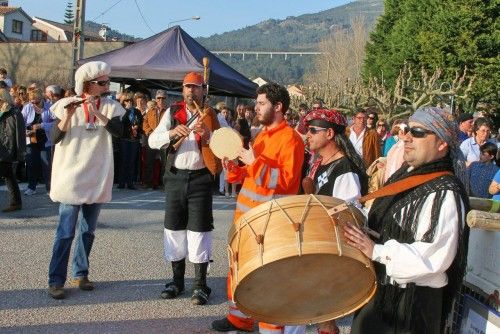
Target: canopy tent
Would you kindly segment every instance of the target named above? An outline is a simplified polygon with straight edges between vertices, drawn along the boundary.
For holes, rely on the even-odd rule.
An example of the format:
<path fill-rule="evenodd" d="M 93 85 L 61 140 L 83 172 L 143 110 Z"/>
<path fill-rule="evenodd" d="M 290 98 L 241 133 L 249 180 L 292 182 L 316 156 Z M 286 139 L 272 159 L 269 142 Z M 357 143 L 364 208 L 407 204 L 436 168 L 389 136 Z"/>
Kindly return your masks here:
<path fill-rule="evenodd" d="M 186 73 L 193 71 L 203 73 L 202 59 L 208 56 L 210 69 L 209 84 L 209 94 L 230 96 L 255 98 L 257 85 L 229 66 L 207 50 L 177 25 L 169 29 L 143 40 L 116 50 L 78 61 L 82 64 L 91 61 L 103 61 L 109 64 L 112 69 L 110 76 L 111 81 L 149 88 L 161 88 L 171 90 L 181 90 L 182 80 Z"/>

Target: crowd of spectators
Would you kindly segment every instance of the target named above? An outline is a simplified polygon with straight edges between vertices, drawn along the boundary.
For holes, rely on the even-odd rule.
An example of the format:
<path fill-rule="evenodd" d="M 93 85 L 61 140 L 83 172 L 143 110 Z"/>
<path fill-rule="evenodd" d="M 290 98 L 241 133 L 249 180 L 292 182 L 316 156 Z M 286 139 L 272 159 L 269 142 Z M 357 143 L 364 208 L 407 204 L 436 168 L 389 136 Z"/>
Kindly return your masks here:
<path fill-rule="evenodd" d="M 122 137 L 114 140 L 115 183 L 118 189 L 157 189 L 161 187 L 166 155 L 161 150 L 151 149 L 146 140 L 156 127 L 167 108 L 176 101 L 176 96 L 169 96 L 166 91 L 156 90 L 152 96 L 150 92 L 126 92 L 106 97 L 117 99 L 127 112 L 122 119 L 124 129 Z M 12 101 L 12 108 L 23 116 L 25 131 L 25 158 L 13 164 L 14 172 L 18 180 L 27 181 L 27 187 L 21 191 L 27 196 L 37 194 L 37 183 L 43 183 L 48 194 L 50 187 L 51 164 L 53 151 L 50 135 L 55 117 L 50 108 L 59 98 L 76 95 L 73 88 L 64 89 L 57 85 L 41 86 L 35 83 L 25 86 L 13 83 L 5 70 L 0 68 L 0 88 L 9 91 Z M 358 110 L 350 119 L 345 133 L 364 162 L 365 167 L 372 180 L 371 192 L 381 186 L 403 163 L 404 144 L 403 139 L 410 129 L 407 120 L 399 118 L 389 120 L 379 116 L 376 109 Z M 478 197 L 490 198 L 496 194 L 491 192 L 490 185 L 499 168 L 499 142 L 493 133 L 495 129 L 490 120 L 480 115 L 463 113 L 456 118 L 460 133 L 460 147 L 467 161 L 470 195 Z M 241 135 L 245 149 L 249 147 L 261 128 L 254 111 L 254 106 L 241 103 L 232 108 L 223 101 L 214 105 L 221 127 L 231 127 Z M 309 106 L 305 104 L 300 104 L 297 111 L 288 110 L 284 115 L 287 122 L 306 138 L 305 117 L 310 110 L 323 108 L 323 102 L 318 99 Z M 227 183 L 224 170 L 214 181 L 214 190 L 223 196 L 235 198 L 240 185 Z M 303 169 L 303 173 L 307 172 L 308 165 L 314 158 L 314 152 L 305 151 L 306 163 Z"/>

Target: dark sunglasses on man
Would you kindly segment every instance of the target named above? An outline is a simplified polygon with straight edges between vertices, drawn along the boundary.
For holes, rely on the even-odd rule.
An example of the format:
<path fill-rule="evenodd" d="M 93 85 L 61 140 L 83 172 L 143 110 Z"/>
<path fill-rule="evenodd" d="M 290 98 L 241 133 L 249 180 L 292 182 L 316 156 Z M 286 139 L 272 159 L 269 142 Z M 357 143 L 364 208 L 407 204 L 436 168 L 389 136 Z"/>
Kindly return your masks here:
<path fill-rule="evenodd" d="M 110 82 L 109 78 L 108 80 L 93 80 L 88 82 L 96 84 L 100 86 L 105 86 L 109 84 Z"/>
<path fill-rule="evenodd" d="M 307 128 L 308 132 L 309 132 L 314 135 L 321 131 L 325 131 L 329 130 L 327 128 L 317 127 L 311 127 L 311 126 Z"/>
<path fill-rule="evenodd" d="M 434 132 L 420 127 L 414 126 L 416 127 L 408 127 L 403 130 L 403 131 L 405 135 L 409 132 L 413 138 L 423 138 L 427 136 L 429 134 L 435 134 Z"/>

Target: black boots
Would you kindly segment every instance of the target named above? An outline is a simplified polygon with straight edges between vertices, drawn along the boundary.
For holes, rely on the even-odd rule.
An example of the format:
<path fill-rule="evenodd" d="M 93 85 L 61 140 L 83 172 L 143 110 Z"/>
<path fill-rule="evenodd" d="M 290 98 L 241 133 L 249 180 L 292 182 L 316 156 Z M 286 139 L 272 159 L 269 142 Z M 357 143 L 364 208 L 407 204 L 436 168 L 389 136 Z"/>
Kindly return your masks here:
<path fill-rule="evenodd" d="M 195 274 L 193 292 L 191 300 L 194 305 L 205 305 L 208 301 L 211 291 L 211 289 L 207 286 L 206 281 L 208 263 L 194 263 Z M 161 298 L 166 299 L 174 299 L 184 291 L 185 258 L 181 260 L 172 262 L 173 276 L 173 281 L 166 284 L 165 290 L 162 291 Z"/>
<path fill-rule="evenodd" d="M 206 281 L 207 271 L 209 262 L 205 263 L 195 263 L 194 266 L 195 270 L 195 274 L 193 294 L 191 300 L 194 305 L 205 305 L 208 301 L 211 291 L 211 289 L 207 286 Z"/>
<path fill-rule="evenodd" d="M 166 299 L 171 299 L 175 298 L 184 291 L 184 286 L 185 264 L 185 259 L 177 261 L 171 261 L 173 273 L 173 282 L 167 283 L 165 287 L 167 287 L 161 293 L 161 298 Z"/>

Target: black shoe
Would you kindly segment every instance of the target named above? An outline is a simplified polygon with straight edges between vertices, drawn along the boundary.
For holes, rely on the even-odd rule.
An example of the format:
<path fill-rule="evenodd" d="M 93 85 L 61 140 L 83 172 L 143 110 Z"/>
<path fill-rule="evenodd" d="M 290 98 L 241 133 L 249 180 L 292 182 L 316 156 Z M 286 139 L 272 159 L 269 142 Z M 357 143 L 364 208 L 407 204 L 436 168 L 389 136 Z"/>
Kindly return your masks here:
<path fill-rule="evenodd" d="M 166 283 L 166 288 L 161 293 L 160 297 L 163 299 L 173 299 L 177 297 L 179 295 L 183 293 L 184 289 L 184 286 L 180 287 L 175 284 L 176 283 L 171 282 L 167 284 Z"/>
<path fill-rule="evenodd" d="M 125 185 L 123 184 L 119 184 L 117 188 L 120 189 L 124 189 L 125 187 Z"/>
<path fill-rule="evenodd" d="M 11 205 L 3 209 L 2 212 L 10 212 L 20 210 L 22 209 L 22 205 L 20 204 L 18 205 Z"/>
<path fill-rule="evenodd" d="M 136 185 L 130 184 L 132 185 L 128 185 L 127 188 L 131 190 L 136 190 L 138 189 L 134 186 Z"/>
<path fill-rule="evenodd" d="M 233 325 L 227 318 L 223 318 L 223 319 L 213 321 L 212 324 L 212 329 L 219 332 L 239 331 L 251 332 L 253 330 L 249 330 L 241 329 Z"/>
<path fill-rule="evenodd" d="M 48 294 L 54 299 L 60 300 L 65 298 L 65 293 L 63 287 L 57 286 L 49 286 Z"/>
<path fill-rule="evenodd" d="M 193 289 L 193 294 L 191 298 L 192 304 L 197 305 L 203 305 L 207 304 L 208 300 L 209 297 L 211 293 L 211 289 L 207 286 L 203 287 Z"/>

